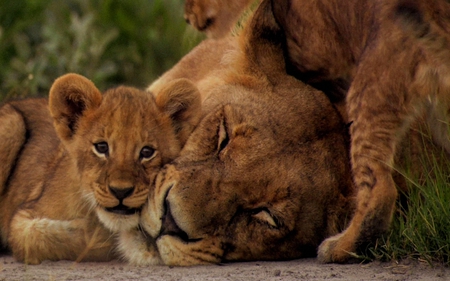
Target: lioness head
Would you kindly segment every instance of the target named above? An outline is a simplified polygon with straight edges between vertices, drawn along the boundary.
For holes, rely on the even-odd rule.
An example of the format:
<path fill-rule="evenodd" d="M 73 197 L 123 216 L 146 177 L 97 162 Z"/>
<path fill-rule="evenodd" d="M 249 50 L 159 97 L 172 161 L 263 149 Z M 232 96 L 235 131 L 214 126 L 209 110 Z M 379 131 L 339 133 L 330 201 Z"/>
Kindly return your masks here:
<path fill-rule="evenodd" d="M 286 88 L 278 88 L 275 93 L 266 88 L 251 90 L 236 85 L 219 89 L 205 101 L 204 108 L 210 108 L 190 137 L 180 155 L 172 164 L 167 164 L 156 180 L 156 188 L 150 191 L 150 199 L 142 214 L 142 224 L 146 231 L 155 238 L 159 253 L 165 264 L 174 265 L 188 265 L 239 260 L 288 259 L 315 255 L 317 246 L 328 235 L 336 234 L 344 224 L 344 217 L 349 211 L 345 197 L 349 195 L 350 186 L 348 158 L 344 130 L 337 113 L 323 94 L 289 81 L 287 76 Z M 224 96 L 223 92 L 235 93 Z"/>
<path fill-rule="evenodd" d="M 101 222 L 108 228 L 114 231 L 127 229 L 137 226 L 142 205 L 146 202 L 149 188 L 154 182 L 157 173 L 164 164 L 177 156 L 183 143 L 197 121 L 200 103 L 199 92 L 186 80 L 177 80 L 167 86 L 156 98 L 150 93 L 123 86 L 106 91 L 103 95 L 87 78 L 74 74 L 68 74 L 57 79 L 50 90 L 49 105 L 55 128 L 59 137 L 78 168 L 82 192 L 73 196 L 83 196 L 96 212 Z"/>
<path fill-rule="evenodd" d="M 324 94 L 307 86 L 286 73 L 283 48 L 284 36 L 273 17 L 264 22 L 258 21 L 258 15 L 271 13 L 271 1 L 262 4 L 243 31 L 236 49 L 228 48 L 225 55 L 230 70 L 204 76 L 201 83 L 210 82 L 214 84 L 203 88 L 202 118 L 177 158 L 162 169 L 149 193 L 149 200 L 141 214 L 141 226 L 153 238 L 146 240 L 147 244 L 136 249 L 157 247 L 159 257 L 167 265 L 189 265 L 242 260 L 281 260 L 315 255 L 317 247 L 325 237 L 338 233 L 345 224 L 345 216 L 352 212 L 351 199 L 353 190 L 351 182 L 346 129 L 341 117 Z M 186 59 L 194 60 L 196 50 Z"/>

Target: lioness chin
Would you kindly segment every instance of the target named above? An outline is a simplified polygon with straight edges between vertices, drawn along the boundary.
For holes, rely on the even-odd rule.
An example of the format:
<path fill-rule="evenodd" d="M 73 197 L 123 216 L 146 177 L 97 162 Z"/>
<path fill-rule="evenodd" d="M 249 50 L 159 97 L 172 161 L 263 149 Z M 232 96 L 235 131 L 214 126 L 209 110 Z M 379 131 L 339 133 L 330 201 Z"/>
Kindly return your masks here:
<path fill-rule="evenodd" d="M 9 248 L 16 259 L 29 264 L 37 264 L 45 260 L 56 260 L 65 259 L 81 261 L 101 261 L 116 258 L 114 232 L 137 228 L 141 207 L 147 200 L 149 188 L 154 184 L 156 175 L 163 165 L 176 157 L 198 118 L 200 101 L 198 92 L 187 79 L 174 81 L 156 96 L 134 88 L 123 86 L 106 91 L 103 95 L 88 79 L 76 74 L 68 74 L 57 79 L 52 86 L 48 99 L 30 99 L 6 102 L 0 109 L 0 214 L 0 231 L 3 245 Z M 156 262 L 160 259 L 155 255 Z"/>

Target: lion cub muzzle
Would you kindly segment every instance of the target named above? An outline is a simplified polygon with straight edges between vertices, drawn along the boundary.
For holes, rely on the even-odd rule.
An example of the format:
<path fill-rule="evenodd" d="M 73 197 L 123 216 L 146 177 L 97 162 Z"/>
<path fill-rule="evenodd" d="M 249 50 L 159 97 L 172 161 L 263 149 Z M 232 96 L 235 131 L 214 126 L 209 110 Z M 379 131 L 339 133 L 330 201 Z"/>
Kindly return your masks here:
<path fill-rule="evenodd" d="M 139 212 L 141 208 L 132 208 L 127 206 L 123 204 L 124 199 L 128 198 L 129 197 L 133 194 L 135 189 L 133 186 L 131 187 L 122 188 L 109 186 L 109 191 L 119 202 L 119 204 L 113 207 L 106 207 L 105 209 L 109 212 L 121 215 L 132 215 Z"/>

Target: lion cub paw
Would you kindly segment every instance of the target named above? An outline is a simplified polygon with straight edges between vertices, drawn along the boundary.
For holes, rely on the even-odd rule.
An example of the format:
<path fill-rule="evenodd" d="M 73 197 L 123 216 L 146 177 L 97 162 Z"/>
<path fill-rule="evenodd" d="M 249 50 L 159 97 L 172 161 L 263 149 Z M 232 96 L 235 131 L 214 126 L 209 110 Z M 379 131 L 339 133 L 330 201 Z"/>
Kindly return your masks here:
<path fill-rule="evenodd" d="M 324 263 L 344 263 L 349 262 L 358 256 L 355 253 L 354 244 L 346 238 L 345 233 L 341 233 L 339 234 L 328 238 L 321 243 L 318 249 L 318 253 L 317 258 L 319 262 Z"/>

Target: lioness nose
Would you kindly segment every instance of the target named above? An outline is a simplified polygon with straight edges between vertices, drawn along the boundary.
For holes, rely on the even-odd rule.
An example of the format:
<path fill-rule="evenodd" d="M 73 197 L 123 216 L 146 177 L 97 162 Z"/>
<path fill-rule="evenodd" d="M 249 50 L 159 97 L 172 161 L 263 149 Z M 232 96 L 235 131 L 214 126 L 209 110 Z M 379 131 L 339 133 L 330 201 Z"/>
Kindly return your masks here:
<path fill-rule="evenodd" d="M 134 191 L 134 187 L 122 188 L 111 187 L 110 185 L 109 189 L 112 195 L 114 195 L 117 199 L 122 200 L 130 196 Z"/>

